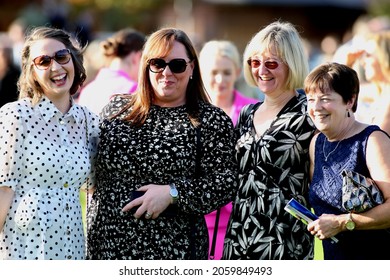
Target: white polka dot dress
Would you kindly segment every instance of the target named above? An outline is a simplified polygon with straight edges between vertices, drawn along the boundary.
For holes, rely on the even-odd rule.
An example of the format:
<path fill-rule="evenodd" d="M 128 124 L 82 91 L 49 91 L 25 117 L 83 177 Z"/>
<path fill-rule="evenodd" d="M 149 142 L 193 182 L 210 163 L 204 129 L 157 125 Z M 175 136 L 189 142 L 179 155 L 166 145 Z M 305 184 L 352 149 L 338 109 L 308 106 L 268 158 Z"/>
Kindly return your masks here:
<path fill-rule="evenodd" d="M 7 104 L 0 109 L 0 186 L 10 187 L 14 192 L 14 197 L 3 228 L 0 234 L 0 259 L 57 259 L 61 260 L 70 259 L 74 260 L 83 259 L 85 255 L 83 226 L 79 196 L 81 186 L 85 183 L 88 176 L 90 177 L 90 185 L 94 184 L 94 177 L 90 167 L 96 155 L 96 149 L 98 134 L 98 117 L 86 109 L 73 103 L 71 108 L 64 116 L 45 96 L 38 104 L 33 107 L 29 98 Z M 87 116 L 88 134 L 87 138 L 85 118 Z"/>

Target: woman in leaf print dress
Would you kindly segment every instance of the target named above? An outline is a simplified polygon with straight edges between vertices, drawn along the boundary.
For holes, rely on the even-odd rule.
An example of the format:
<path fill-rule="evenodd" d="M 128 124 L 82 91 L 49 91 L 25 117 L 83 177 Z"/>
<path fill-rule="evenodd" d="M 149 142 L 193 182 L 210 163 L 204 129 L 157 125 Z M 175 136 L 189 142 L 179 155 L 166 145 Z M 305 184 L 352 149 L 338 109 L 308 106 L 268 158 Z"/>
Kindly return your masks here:
<path fill-rule="evenodd" d="M 308 73 L 308 65 L 300 37 L 296 29 L 291 23 L 276 21 L 258 32 L 248 44 L 244 53 L 244 73 L 246 81 L 253 86 L 258 86 L 265 95 L 264 102 L 246 106 L 242 110 L 236 129 L 238 140 L 236 144 L 236 155 L 239 166 L 239 188 L 233 203 L 233 208 L 225 238 L 223 259 L 313 259 L 313 239 L 303 223 L 284 210 L 284 206 L 293 197 L 307 206 L 309 164 L 308 151 L 310 141 L 316 129 L 306 113 L 306 98 L 304 94 L 298 94 L 297 89 L 302 88 L 304 79 Z"/>

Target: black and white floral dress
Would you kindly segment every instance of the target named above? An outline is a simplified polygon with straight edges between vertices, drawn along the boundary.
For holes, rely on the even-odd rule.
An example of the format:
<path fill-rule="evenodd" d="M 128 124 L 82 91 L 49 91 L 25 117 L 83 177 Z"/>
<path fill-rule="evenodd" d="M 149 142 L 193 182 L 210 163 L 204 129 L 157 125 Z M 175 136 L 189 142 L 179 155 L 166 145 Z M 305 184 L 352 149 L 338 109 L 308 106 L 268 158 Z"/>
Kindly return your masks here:
<path fill-rule="evenodd" d="M 97 164 L 97 189 L 93 196 L 89 213 L 88 250 L 90 259 L 208 259 L 208 235 L 204 215 L 214 210 L 230 201 L 237 185 L 237 170 L 234 158 L 234 132 L 231 120 L 222 110 L 210 104 L 200 103 L 202 112 L 201 123 L 201 176 L 195 177 L 196 149 L 196 130 L 191 124 L 186 111 L 186 106 L 168 108 L 156 106 L 152 106 L 146 122 L 139 128 L 130 126 L 129 122 L 122 120 L 123 114 L 114 119 L 104 119 L 101 125 L 101 133 Z M 130 192 L 149 183 L 166 184 L 174 182 L 181 196 L 178 204 L 179 214 L 175 217 L 160 217 L 156 219 L 135 219 L 132 214 L 122 214 L 121 209 L 130 201 Z M 118 96 L 102 111 L 106 117 L 115 113 L 127 103 L 129 97 Z M 196 257 L 191 253 L 195 247 Z M 192 246 L 194 239 L 196 244 Z"/>
<path fill-rule="evenodd" d="M 275 118 L 267 131 L 257 140 L 253 122 L 253 116 L 261 102 L 243 109 L 236 129 L 239 139 L 236 146 L 239 169 L 239 189 L 235 200 L 225 239 L 223 259 L 311 259 L 313 255 L 313 239 L 303 223 L 297 220 L 284 210 L 286 203 L 293 197 L 306 204 L 308 193 L 309 155 L 308 151 L 310 142 L 315 130 L 314 126 L 306 112 L 306 98 L 303 94 L 290 100 Z"/>

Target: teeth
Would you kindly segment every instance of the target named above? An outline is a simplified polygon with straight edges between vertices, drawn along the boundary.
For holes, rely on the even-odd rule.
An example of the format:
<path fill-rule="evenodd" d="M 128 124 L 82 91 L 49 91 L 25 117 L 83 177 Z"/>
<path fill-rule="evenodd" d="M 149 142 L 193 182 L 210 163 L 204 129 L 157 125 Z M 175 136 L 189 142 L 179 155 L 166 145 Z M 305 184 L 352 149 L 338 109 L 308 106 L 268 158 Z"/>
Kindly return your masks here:
<path fill-rule="evenodd" d="M 261 79 L 265 81 L 271 80 L 273 78 L 262 77 L 260 76 Z"/>
<path fill-rule="evenodd" d="M 63 80 L 61 79 L 65 78 L 66 74 L 64 74 L 51 78 L 54 80 Z"/>

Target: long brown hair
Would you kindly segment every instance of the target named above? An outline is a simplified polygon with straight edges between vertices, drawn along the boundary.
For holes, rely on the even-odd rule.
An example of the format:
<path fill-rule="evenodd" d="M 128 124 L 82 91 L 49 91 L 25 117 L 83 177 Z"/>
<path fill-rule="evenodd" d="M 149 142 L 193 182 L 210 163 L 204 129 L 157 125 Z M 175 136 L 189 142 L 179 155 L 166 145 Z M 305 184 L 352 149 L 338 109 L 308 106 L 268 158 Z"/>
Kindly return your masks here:
<path fill-rule="evenodd" d="M 188 115 L 192 124 L 197 127 L 199 120 L 199 100 L 210 104 L 210 99 L 204 87 L 200 72 L 199 63 L 196 51 L 189 37 L 182 30 L 171 28 L 163 28 L 151 34 L 146 43 L 143 52 L 140 64 L 140 72 L 137 91 L 131 97 L 128 104 L 120 113 L 132 107 L 131 112 L 123 119 L 129 121 L 135 126 L 140 126 L 145 122 L 154 98 L 154 91 L 149 78 L 149 70 L 148 61 L 153 58 L 160 57 L 164 57 L 168 55 L 172 49 L 175 41 L 183 44 L 189 58 L 194 64 L 193 73 L 186 90 L 186 106 Z"/>

